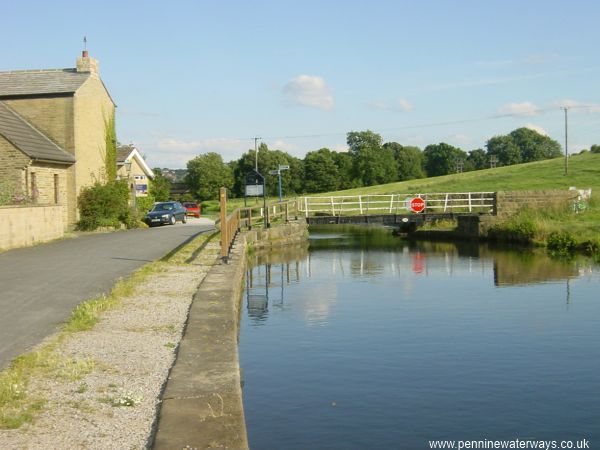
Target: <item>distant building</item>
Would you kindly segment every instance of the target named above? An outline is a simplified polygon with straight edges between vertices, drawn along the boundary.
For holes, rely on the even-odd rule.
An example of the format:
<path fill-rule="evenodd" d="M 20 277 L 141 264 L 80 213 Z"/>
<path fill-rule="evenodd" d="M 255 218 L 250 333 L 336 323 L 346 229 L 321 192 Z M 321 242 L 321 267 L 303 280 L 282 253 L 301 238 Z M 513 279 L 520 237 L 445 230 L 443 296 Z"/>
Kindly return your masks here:
<path fill-rule="evenodd" d="M 123 145 L 118 147 L 117 152 L 117 178 L 129 180 L 130 189 L 135 190 L 136 196 L 140 197 L 148 195 L 150 185 L 150 181 L 154 178 L 154 173 L 147 164 L 142 156 L 136 148 L 132 145 Z"/>
<path fill-rule="evenodd" d="M 17 193 L 41 204 L 58 204 L 63 206 L 63 215 L 65 226 L 72 226 L 78 219 L 77 198 L 82 189 L 95 183 L 106 181 L 106 125 L 115 112 L 115 104 L 99 76 L 98 62 L 85 51 L 77 59 L 75 68 L 40 70 L 25 70 L 0 72 L 0 180 L 10 182 Z"/>

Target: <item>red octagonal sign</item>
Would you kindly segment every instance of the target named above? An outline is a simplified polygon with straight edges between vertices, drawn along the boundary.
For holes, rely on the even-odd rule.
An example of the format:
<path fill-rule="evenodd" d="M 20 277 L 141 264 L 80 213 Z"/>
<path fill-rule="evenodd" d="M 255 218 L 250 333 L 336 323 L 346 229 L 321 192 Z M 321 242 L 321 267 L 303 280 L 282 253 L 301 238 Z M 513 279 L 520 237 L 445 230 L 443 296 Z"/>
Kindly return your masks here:
<path fill-rule="evenodd" d="M 426 208 L 426 204 L 425 200 L 419 197 L 417 197 L 410 200 L 410 208 L 413 212 L 417 213 L 421 212 Z"/>

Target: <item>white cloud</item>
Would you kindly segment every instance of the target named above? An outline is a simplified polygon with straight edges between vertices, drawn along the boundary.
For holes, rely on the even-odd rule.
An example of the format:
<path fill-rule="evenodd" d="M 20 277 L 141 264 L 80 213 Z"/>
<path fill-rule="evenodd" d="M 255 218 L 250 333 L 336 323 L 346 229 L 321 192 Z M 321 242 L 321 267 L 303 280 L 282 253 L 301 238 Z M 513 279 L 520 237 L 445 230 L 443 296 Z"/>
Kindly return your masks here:
<path fill-rule="evenodd" d="M 547 136 L 548 134 L 546 130 L 540 126 L 530 123 L 528 123 L 524 125 L 524 127 L 530 129 L 539 133 L 540 134 Z"/>
<path fill-rule="evenodd" d="M 300 75 L 291 80 L 283 87 L 282 91 L 288 102 L 303 106 L 326 110 L 333 108 L 334 102 L 332 91 L 323 78 L 318 76 Z"/>
<path fill-rule="evenodd" d="M 409 112 L 413 110 L 414 109 L 414 105 L 409 101 L 401 98 L 402 99 L 398 99 L 397 104 L 399 108 L 406 112 Z"/>
<path fill-rule="evenodd" d="M 249 149 L 253 145 L 248 141 L 233 139 L 212 139 L 184 140 L 176 138 L 163 138 L 156 141 L 141 143 L 140 146 L 148 156 L 148 160 L 151 167 L 184 168 L 189 160 L 202 153 L 213 152 L 221 154 L 225 162 L 238 158 L 241 154 Z"/>
<path fill-rule="evenodd" d="M 582 150 L 589 150 L 592 144 L 586 143 L 588 144 L 574 143 L 570 143 L 569 146 L 569 154 L 579 153 Z"/>
<path fill-rule="evenodd" d="M 336 144 L 332 146 L 331 145 L 330 150 L 337 152 L 343 153 L 347 153 L 349 150 L 347 144 Z"/>
<path fill-rule="evenodd" d="M 450 136 L 449 135 L 446 139 L 446 140 L 453 144 L 458 145 L 467 145 L 472 143 L 473 139 L 470 137 L 466 135 L 462 134 L 455 134 Z"/>
<path fill-rule="evenodd" d="M 273 142 L 267 142 L 268 148 L 271 150 L 280 150 L 295 156 L 303 157 L 304 152 L 299 149 L 298 146 L 282 139 L 277 139 Z"/>
<path fill-rule="evenodd" d="M 536 105 L 530 102 L 524 102 L 518 103 L 514 102 L 512 103 L 508 103 L 504 105 L 497 110 L 498 114 L 503 115 L 536 115 L 539 109 Z"/>

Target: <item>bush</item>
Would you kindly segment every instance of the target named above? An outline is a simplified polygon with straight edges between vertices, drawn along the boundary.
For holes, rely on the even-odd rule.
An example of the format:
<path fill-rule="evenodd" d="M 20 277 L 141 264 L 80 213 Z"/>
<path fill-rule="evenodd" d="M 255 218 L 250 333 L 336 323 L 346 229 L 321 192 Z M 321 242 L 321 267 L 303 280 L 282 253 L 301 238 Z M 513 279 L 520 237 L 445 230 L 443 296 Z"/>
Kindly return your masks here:
<path fill-rule="evenodd" d="M 144 197 L 138 197 L 136 200 L 137 211 L 139 217 L 143 218 L 146 213 L 151 210 L 155 202 L 155 199 L 153 195 L 149 194 L 148 196 Z"/>
<path fill-rule="evenodd" d="M 79 196 L 79 202 L 80 220 L 76 227 L 81 230 L 94 230 L 100 227 L 109 226 L 118 228 L 123 223 L 129 227 L 137 223 L 137 214 L 132 214 L 128 204 L 130 193 L 126 180 L 110 182 L 104 185 L 98 183 L 82 190 Z"/>
<path fill-rule="evenodd" d="M 27 195 L 21 194 L 19 192 L 15 187 L 15 185 L 7 180 L 0 180 L 0 206 L 22 204 L 27 204 L 31 202 L 31 198 Z"/>
<path fill-rule="evenodd" d="M 8 181 L 2 180 L 0 182 L 0 206 L 11 204 L 14 194 L 14 189 L 12 185 Z"/>
<path fill-rule="evenodd" d="M 497 225 L 490 230 L 489 233 L 490 238 L 502 242 L 506 242 L 526 244 L 532 244 L 538 230 L 535 220 L 530 217 L 523 215 L 525 216 L 516 216 L 511 220 L 503 224 Z"/>
<path fill-rule="evenodd" d="M 583 250 L 583 252 L 586 254 L 590 256 L 600 257 L 600 240 L 596 239 L 591 239 L 585 241 L 578 246 Z"/>
<path fill-rule="evenodd" d="M 547 239 L 547 246 L 552 254 L 561 255 L 568 255 L 572 254 L 575 250 L 577 246 L 577 242 L 575 238 L 571 233 L 564 231 L 556 232 L 550 234 Z"/>

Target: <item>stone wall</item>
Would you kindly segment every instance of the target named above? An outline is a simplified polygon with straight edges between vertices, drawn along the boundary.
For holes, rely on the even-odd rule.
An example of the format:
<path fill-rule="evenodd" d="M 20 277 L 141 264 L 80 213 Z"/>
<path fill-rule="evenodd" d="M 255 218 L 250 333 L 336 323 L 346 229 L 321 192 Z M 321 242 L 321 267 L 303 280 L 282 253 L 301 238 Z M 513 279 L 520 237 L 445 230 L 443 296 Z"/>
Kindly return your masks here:
<path fill-rule="evenodd" d="M 59 205 L 61 208 L 61 222 L 64 230 L 69 225 L 68 216 L 68 208 L 67 203 L 68 193 L 67 189 L 68 169 L 66 166 L 47 163 L 33 163 L 28 169 L 27 179 L 29 180 L 26 188 L 28 193 L 34 200 L 36 204 L 43 205 Z M 36 193 L 32 192 L 31 180 L 34 173 L 35 175 Z"/>
<path fill-rule="evenodd" d="M 0 249 L 6 250 L 7 249 L 31 245 L 51 240 L 62 237 L 64 233 L 63 219 L 63 207 L 57 205 L 55 206 L 2 207 L 0 207 Z"/>
<path fill-rule="evenodd" d="M 49 98 L 23 98 L 4 101 L 14 110 L 56 144 L 69 153 L 75 155 L 74 102 L 72 95 Z M 65 205 L 66 222 L 70 225 L 74 225 L 77 219 L 76 172 L 77 163 L 65 169 L 63 182 L 66 194 Z M 30 196 L 30 179 L 28 173 L 24 182 L 27 187 L 27 192 Z"/>
<path fill-rule="evenodd" d="M 102 82 L 94 73 L 87 80 L 77 91 L 74 98 L 74 134 L 76 165 L 75 190 L 71 193 L 75 198 L 72 204 L 76 206 L 76 199 L 83 188 L 92 185 L 96 182 L 106 183 L 106 168 L 105 164 L 106 152 L 106 125 L 110 117 L 115 111 L 115 107 Z M 75 217 L 78 218 L 78 212 L 75 210 Z"/>
<path fill-rule="evenodd" d="M 496 215 L 490 216 L 470 216 L 458 217 L 457 222 L 457 231 L 460 236 L 467 237 L 477 238 L 486 236 L 490 228 L 497 224 L 504 222 L 517 213 L 522 209 L 529 208 L 533 209 L 563 207 L 567 206 L 578 197 L 578 192 L 569 190 L 536 190 L 534 191 L 501 191 L 496 193 Z"/>
<path fill-rule="evenodd" d="M 290 245 L 306 241 L 308 237 L 308 229 L 306 220 L 300 219 L 297 221 L 292 221 L 287 224 L 274 226 L 268 229 L 255 229 L 244 232 L 246 242 L 251 245 L 256 249 L 260 249 L 271 248 L 286 245 Z"/>
<path fill-rule="evenodd" d="M 73 155 L 75 146 L 73 122 L 74 112 L 72 95 L 63 97 L 43 98 L 22 98 L 10 100 L 4 100 L 5 103 L 40 131 L 60 147 Z"/>
<path fill-rule="evenodd" d="M 498 216 L 504 217 L 513 215 L 521 209 L 526 208 L 543 208 L 558 207 L 568 205 L 570 201 L 576 199 L 578 195 L 578 191 L 562 190 L 554 189 L 556 190 L 504 191 L 500 191 L 496 193 L 496 210 Z"/>
<path fill-rule="evenodd" d="M 8 141 L 4 137 L 0 135 L 0 180 L 3 182 L 8 182 L 14 190 L 14 194 L 23 194 L 25 184 L 25 170 L 30 163 L 30 159 L 16 148 Z"/>

